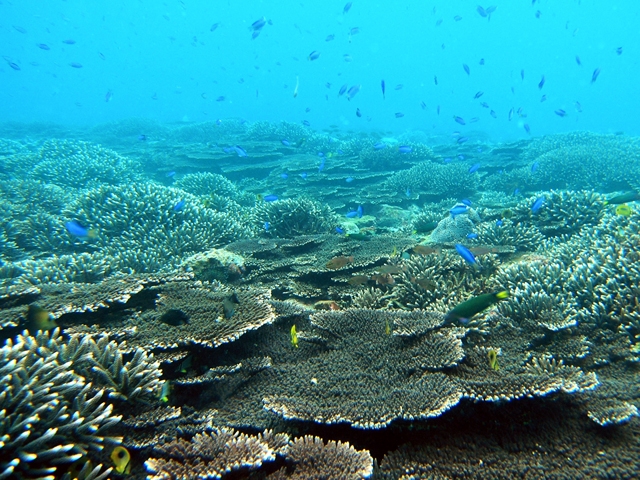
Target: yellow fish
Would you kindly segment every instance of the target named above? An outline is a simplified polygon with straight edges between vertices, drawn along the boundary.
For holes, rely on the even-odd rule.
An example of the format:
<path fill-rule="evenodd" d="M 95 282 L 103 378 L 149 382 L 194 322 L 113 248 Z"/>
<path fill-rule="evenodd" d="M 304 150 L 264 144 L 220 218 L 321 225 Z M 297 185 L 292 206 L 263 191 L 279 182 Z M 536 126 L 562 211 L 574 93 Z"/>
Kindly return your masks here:
<path fill-rule="evenodd" d="M 293 347 L 298 348 L 298 340 L 296 328 L 295 323 L 291 328 L 291 332 L 290 330 L 291 336 L 291 343 Z"/>
<path fill-rule="evenodd" d="M 489 365 L 494 371 L 498 371 L 499 370 L 499 366 L 497 356 L 498 358 L 498 353 L 495 349 L 490 349 L 487 354 L 487 356 L 489 360 Z"/>
<path fill-rule="evenodd" d="M 48 311 L 35 305 L 29 305 L 26 317 L 26 328 L 32 333 L 41 330 L 47 331 L 57 327 L 57 324 Z"/>
<path fill-rule="evenodd" d="M 391 333 L 391 327 L 388 319 L 386 319 L 385 324 L 385 333 L 386 335 L 390 335 Z"/>
<path fill-rule="evenodd" d="M 616 207 L 615 212 L 618 215 L 626 216 L 630 216 L 632 212 L 631 208 L 626 204 L 621 204 Z"/>
<path fill-rule="evenodd" d="M 130 455 L 127 449 L 121 446 L 116 446 L 113 450 L 110 456 L 111 460 L 114 462 L 116 471 L 121 474 L 129 474 L 131 469 L 130 461 L 131 459 Z"/>

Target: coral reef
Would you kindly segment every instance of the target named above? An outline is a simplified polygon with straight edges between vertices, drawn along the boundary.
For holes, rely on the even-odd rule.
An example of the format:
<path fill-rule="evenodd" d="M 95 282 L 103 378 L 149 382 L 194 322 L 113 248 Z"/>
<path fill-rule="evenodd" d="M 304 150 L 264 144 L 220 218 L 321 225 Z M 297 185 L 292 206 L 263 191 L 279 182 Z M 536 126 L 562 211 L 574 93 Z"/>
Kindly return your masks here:
<path fill-rule="evenodd" d="M 274 202 L 263 202 L 256 205 L 253 215 L 255 225 L 267 234 L 285 238 L 303 235 L 328 234 L 335 226 L 337 222 L 336 216 L 329 207 L 309 198 L 279 200 Z M 269 225 L 268 231 L 264 226 L 267 221 Z"/>
<path fill-rule="evenodd" d="M 51 475 L 71 464 L 92 451 L 100 451 L 106 446 L 120 443 L 121 438 L 108 436 L 108 431 L 120 421 L 121 417 L 113 414 L 113 406 L 101 401 L 104 391 L 95 389 L 85 378 L 73 370 L 74 359 L 67 360 L 61 352 L 65 347 L 58 331 L 50 333 L 39 332 L 37 336 L 19 335 L 15 342 L 9 341 L 0 350 L 0 373 L 5 383 L 3 391 L 0 395 L 0 435 L 3 440 L 0 446 L 0 476 L 5 477 L 39 478 L 43 475 Z"/>

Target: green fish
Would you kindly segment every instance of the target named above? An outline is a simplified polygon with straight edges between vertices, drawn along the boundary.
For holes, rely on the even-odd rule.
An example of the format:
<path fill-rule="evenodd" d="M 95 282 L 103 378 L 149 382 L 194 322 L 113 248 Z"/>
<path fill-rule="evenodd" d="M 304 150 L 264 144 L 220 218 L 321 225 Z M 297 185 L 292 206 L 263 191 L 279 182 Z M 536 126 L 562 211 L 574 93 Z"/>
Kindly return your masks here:
<path fill-rule="evenodd" d="M 635 201 L 640 200 L 640 194 L 633 192 L 628 192 L 624 194 L 613 197 L 609 199 L 604 202 L 605 205 L 617 205 Z"/>
<path fill-rule="evenodd" d="M 497 356 L 498 358 L 498 353 L 495 349 L 490 349 L 487 354 L 487 355 L 489 362 L 489 366 L 495 371 L 499 371 L 499 366 Z"/>
<path fill-rule="evenodd" d="M 40 307 L 33 305 L 29 305 L 26 318 L 26 328 L 32 333 L 41 330 L 47 331 L 57 327 L 55 320 L 51 318 L 50 312 Z"/>
<path fill-rule="evenodd" d="M 445 319 L 448 323 L 456 320 L 465 325 L 472 317 L 498 302 L 509 297 L 509 294 L 506 290 L 492 293 L 479 295 L 463 302 L 459 304 L 447 313 Z"/>
<path fill-rule="evenodd" d="M 234 292 L 228 297 L 224 299 L 222 303 L 224 315 L 225 319 L 231 319 L 235 311 L 235 305 L 241 303 L 236 293 Z"/>

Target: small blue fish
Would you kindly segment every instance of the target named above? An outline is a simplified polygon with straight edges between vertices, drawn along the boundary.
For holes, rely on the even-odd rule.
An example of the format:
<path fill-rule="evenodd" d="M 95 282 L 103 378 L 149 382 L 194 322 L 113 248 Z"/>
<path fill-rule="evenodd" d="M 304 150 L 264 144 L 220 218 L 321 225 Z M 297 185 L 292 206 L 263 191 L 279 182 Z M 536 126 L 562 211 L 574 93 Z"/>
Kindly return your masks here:
<path fill-rule="evenodd" d="M 372 147 L 376 150 L 380 150 L 386 148 L 387 145 L 384 143 L 378 142 Z"/>
<path fill-rule="evenodd" d="M 232 147 L 239 157 L 247 157 L 247 152 L 241 147 L 237 145 L 233 146 L 235 147 Z"/>
<path fill-rule="evenodd" d="M 453 117 L 456 122 L 457 123 L 461 125 L 466 125 L 466 124 L 465 120 L 461 117 L 457 116 L 454 115 Z"/>
<path fill-rule="evenodd" d="M 545 197 L 538 197 L 534 202 L 532 205 L 531 209 L 534 214 L 538 212 L 542 207 L 545 201 Z"/>
<path fill-rule="evenodd" d="M 349 211 L 345 216 L 348 218 L 354 218 L 358 216 L 358 212 L 356 211 Z"/>
<path fill-rule="evenodd" d="M 83 226 L 78 220 L 72 220 L 65 223 L 65 227 L 70 234 L 77 237 L 82 238 L 88 238 L 92 236 L 92 231 L 88 228 Z"/>
<path fill-rule="evenodd" d="M 302 123 L 304 125 L 307 127 L 310 127 L 310 122 L 307 120 L 303 120 Z"/>
<path fill-rule="evenodd" d="M 264 224 L 264 228 L 265 232 L 268 232 L 270 227 L 270 222 L 266 221 Z"/>
<path fill-rule="evenodd" d="M 344 180 L 348 183 L 354 182 L 352 181 L 354 180 L 353 177 L 348 177 Z"/>
<path fill-rule="evenodd" d="M 277 196 L 273 194 L 271 194 L 264 196 L 263 199 L 266 202 L 271 202 L 279 200 Z"/>
<path fill-rule="evenodd" d="M 434 75 L 434 84 L 437 86 L 438 85 L 438 81 L 437 76 Z"/>
<path fill-rule="evenodd" d="M 623 52 L 623 47 L 618 47 L 616 50 L 617 55 L 621 55 Z"/>
<path fill-rule="evenodd" d="M 478 171 L 481 165 L 480 163 L 475 163 L 469 168 L 468 173 L 472 174 Z"/>
<path fill-rule="evenodd" d="M 576 62 L 580 67 L 581 65 L 581 60 L 579 56 L 577 54 L 575 57 Z"/>
<path fill-rule="evenodd" d="M 398 91 L 402 89 L 403 88 L 403 84 L 397 84 L 394 88 L 394 90 Z"/>
<path fill-rule="evenodd" d="M 460 144 L 466 143 L 469 139 L 468 137 L 462 136 L 457 139 L 457 143 Z"/>
<path fill-rule="evenodd" d="M 361 85 L 357 84 L 359 85 L 355 85 L 350 88 L 347 93 L 347 99 L 349 100 L 352 98 L 360 91 Z"/>
<path fill-rule="evenodd" d="M 355 35 L 359 33 L 359 27 L 354 27 L 350 29 L 350 35 Z"/>
<path fill-rule="evenodd" d="M 466 235 L 467 240 L 468 239 L 476 239 L 478 238 L 478 234 L 476 233 L 470 233 Z"/>
<path fill-rule="evenodd" d="M 348 86 L 348 84 L 344 84 L 340 89 L 338 93 L 338 96 L 342 96 L 347 90 Z"/>
<path fill-rule="evenodd" d="M 182 199 L 181 199 L 174 205 L 173 210 L 176 212 L 178 212 L 182 210 L 186 204 L 186 201 Z"/>
<path fill-rule="evenodd" d="M 337 149 L 336 152 L 339 155 L 344 155 L 344 153 L 341 149 Z"/>
<path fill-rule="evenodd" d="M 521 193 L 519 188 L 516 188 L 514 191 L 513 195 L 516 196 L 520 194 Z"/>
<path fill-rule="evenodd" d="M 220 96 L 216 98 L 216 101 L 219 102 L 225 101 L 226 97 L 225 99 L 225 96 Z"/>
<path fill-rule="evenodd" d="M 497 118 L 497 114 L 494 110 L 490 110 L 490 116 L 494 118 Z"/>
<path fill-rule="evenodd" d="M 410 146 L 403 145 L 398 147 L 398 151 L 401 153 L 411 153 L 412 151 L 412 147 Z"/>
<path fill-rule="evenodd" d="M 259 30 L 263 28 L 265 26 L 266 22 L 266 18 L 264 17 L 263 17 L 253 22 L 250 28 L 251 29 L 255 31 L 255 30 Z"/>
<path fill-rule="evenodd" d="M 345 230 L 338 226 L 335 229 L 336 233 L 340 234 L 344 234 Z"/>
<path fill-rule="evenodd" d="M 64 40 L 61 42 L 68 45 L 72 45 L 76 43 L 76 41 L 72 39 L 66 39 L 68 40 Z"/>
<path fill-rule="evenodd" d="M 461 200 L 461 203 L 469 207 L 473 204 L 472 203 L 471 200 L 465 198 Z"/>
<path fill-rule="evenodd" d="M 381 81 L 381 86 L 383 97 L 384 100 L 385 98 L 385 90 L 386 88 L 384 79 L 382 80 Z"/>
<path fill-rule="evenodd" d="M 288 174 L 286 173 L 281 173 L 280 176 L 282 179 L 286 179 L 288 178 Z"/>
<path fill-rule="evenodd" d="M 307 174 L 308 173 L 304 172 L 300 174 L 300 176 L 302 179 L 306 179 L 307 178 Z"/>
<path fill-rule="evenodd" d="M 468 74 L 466 75 L 470 75 L 470 69 L 468 65 L 467 64 L 463 64 L 463 67 L 464 71 Z"/>
<path fill-rule="evenodd" d="M 396 112 L 395 115 L 396 118 L 400 118 L 404 117 L 404 113 L 400 112 Z"/>
<path fill-rule="evenodd" d="M 546 95 L 542 95 L 540 101 L 542 103 L 546 101 L 547 99 Z"/>
<path fill-rule="evenodd" d="M 352 6 L 352 2 L 347 2 L 343 9 L 343 13 L 347 13 L 351 8 Z"/>
<path fill-rule="evenodd" d="M 77 69 L 82 68 L 83 68 L 83 65 L 77 62 L 73 62 L 69 63 L 70 66 Z"/>
<path fill-rule="evenodd" d="M 479 62 L 479 65 L 485 65 L 485 61 L 484 58 L 481 58 Z"/>
<path fill-rule="evenodd" d="M 476 264 L 476 260 L 474 255 L 473 254 L 468 248 L 461 244 L 455 244 L 455 248 L 458 253 L 464 260 L 470 264 Z"/>
<path fill-rule="evenodd" d="M 361 112 L 359 108 L 357 108 L 356 111 L 356 116 L 360 118 L 362 116 Z"/>
<path fill-rule="evenodd" d="M 145 141 L 147 140 L 147 136 L 143 134 L 139 135 L 138 135 L 137 139 L 140 141 Z"/>
<path fill-rule="evenodd" d="M 537 171 L 539 167 L 539 163 L 538 162 L 534 162 L 531 167 L 531 173 L 533 173 Z"/>
<path fill-rule="evenodd" d="M 174 171 L 170 171 L 165 174 L 165 177 L 170 178 L 174 177 L 176 174 L 176 172 Z"/>
<path fill-rule="evenodd" d="M 474 97 L 472 98 L 476 99 L 480 98 L 484 93 L 485 92 L 479 91 L 474 95 Z"/>
<path fill-rule="evenodd" d="M 427 109 L 427 107 L 426 103 L 423 101 L 422 100 L 420 104 L 422 109 L 425 110 Z"/>
<path fill-rule="evenodd" d="M 555 110 L 555 114 L 561 117 L 563 117 L 567 116 L 567 112 L 562 109 Z"/>
<path fill-rule="evenodd" d="M 591 81 L 592 85 L 597 79 L 600 73 L 600 69 L 598 68 L 596 68 L 593 72 Z"/>
<path fill-rule="evenodd" d="M 46 51 L 50 50 L 50 48 L 47 44 L 43 44 L 41 43 L 42 44 L 37 44 L 38 47 L 43 50 L 48 50 Z"/>
<path fill-rule="evenodd" d="M 460 160 L 465 160 L 466 157 L 462 154 L 460 154 L 456 157 Z"/>
<path fill-rule="evenodd" d="M 459 215 L 468 213 L 469 207 L 466 205 L 457 205 L 452 208 L 449 212 L 453 218 L 454 218 Z"/>
<path fill-rule="evenodd" d="M 405 194 L 407 198 L 410 198 L 411 196 L 411 190 L 408 188 L 407 187 Z"/>
<path fill-rule="evenodd" d="M 362 205 L 359 205 L 357 209 L 357 214 L 359 218 L 362 218 L 364 210 L 363 209 Z"/>
<path fill-rule="evenodd" d="M 545 76 L 543 75 L 538 85 L 538 88 L 541 89 L 542 89 L 545 83 Z"/>
<path fill-rule="evenodd" d="M 331 34 L 329 35 L 325 38 L 326 43 L 327 42 L 334 40 L 335 36 L 334 34 Z"/>
<path fill-rule="evenodd" d="M 320 55 L 320 52 L 316 51 L 313 51 L 309 54 L 308 59 L 308 60 L 312 61 L 318 59 Z"/>
<path fill-rule="evenodd" d="M 281 142 L 284 146 L 289 147 L 291 145 L 289 141 L 285 139 L 281 140 Z"/>
<path fill-rule="evenodd" d="M 496 222 L 496 226 L 499 227 L 503 226 L 503 221 L 499 219 Z"/>
<path fill-rule="evenodd" d="M 443 159 L 443 162 L 446 163 L 450 163 L 452 162 L 452 158 L 448 157 L 447 157 Z"/>

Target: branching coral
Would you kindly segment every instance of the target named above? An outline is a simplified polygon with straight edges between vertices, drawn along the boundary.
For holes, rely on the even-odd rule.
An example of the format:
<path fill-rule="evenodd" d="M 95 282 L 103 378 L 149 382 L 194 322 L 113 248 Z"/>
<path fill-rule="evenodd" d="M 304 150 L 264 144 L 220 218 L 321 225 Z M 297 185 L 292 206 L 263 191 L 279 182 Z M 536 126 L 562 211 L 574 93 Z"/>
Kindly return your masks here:
<path fill-rule="evenodd" d="M 337 220 L 335 215 L 328 206 L 307 198 L 281 200 L 273 202 L 264 202 L 256 205 L 254 213 L 254 223 L 264 230 L 264 225 L 267 221 L 270 226 L 267 233 L 282 237 L 292 237 L 300 235 L 308 235 L 328 233 L 333 229 Z"/>
<path fill-rule="evenodd" d="M 63 344 L 58 330 L 50 334 L 41 332 L 37 336 L 19 335 L 15 343 L 10 340 L 0 351 L 0 376 L 5 387 L 0 395 L 0 477 L 19 476 L 25 478 L 35 478 L 53 474 L 87 454 L 89 450 L 100 451 L 107 445 L 120 443 L 121 438 L 107 436 L 108 429 L 118 423 L 121 417 L 113 415 L 113 406 L 102 402 L 103 391 L 95 389 L 87 380 L 72 369 L 73 360 L 65 360 L 57 349 Z"/>

